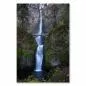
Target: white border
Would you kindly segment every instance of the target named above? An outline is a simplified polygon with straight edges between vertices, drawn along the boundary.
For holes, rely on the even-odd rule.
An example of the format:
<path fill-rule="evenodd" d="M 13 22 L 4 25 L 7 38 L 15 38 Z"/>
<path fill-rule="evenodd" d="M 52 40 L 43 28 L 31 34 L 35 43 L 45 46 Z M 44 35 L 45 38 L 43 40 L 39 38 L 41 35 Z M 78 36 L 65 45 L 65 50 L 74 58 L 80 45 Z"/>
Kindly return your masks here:
<path fill-rule="evenodd" d="M 71 81 L 69 84 L 62 83 L 54 84 L 53 83 L 47 84 L 44 83 L 40 84 L 30 84 L 26 83 L 17 84 L 16 81 L 16 2 L 20 3 L 24 2 L 25 4 L 27 0 L 21 0 L 23 2 L 20 2 L 20 0 L 14 1 L 16 0 L 1 0 L 0 3 L 0 86 L 26 86 L 31 85 L 35 86 L 42 85 L 40 86 L 46 85 L 53 86 L 51 85 L 62 86 L 86 86 L 86 66 L 85 68 L 86 62 L 86 1 L 84 0 L 60 0 L 48 0 L 43 3 L 47 3 L 45 2 L 53 3 L 51 2 L 55 3 L 55 2 L 56 1 L 56 3 L 68 3 L 69 2 L 71 7 L 70 8 L 70 46 L 71 44 L 70 53 L 70 61 L 71 65 L 70 69 Z M 32 2 L 36 3 L 32 0 L 28 0 L 28 3 L 32 3 Z M 38 2 L 39 4 L 39 0 L 35 0 L 37 4 Z M 40 1 L 43 2 L 43 0 Z"/>
<path fill-rule="evenodd" d="M 16 0 L 17 3 L 69 3 L 75 1 L 73 0 Z"/>

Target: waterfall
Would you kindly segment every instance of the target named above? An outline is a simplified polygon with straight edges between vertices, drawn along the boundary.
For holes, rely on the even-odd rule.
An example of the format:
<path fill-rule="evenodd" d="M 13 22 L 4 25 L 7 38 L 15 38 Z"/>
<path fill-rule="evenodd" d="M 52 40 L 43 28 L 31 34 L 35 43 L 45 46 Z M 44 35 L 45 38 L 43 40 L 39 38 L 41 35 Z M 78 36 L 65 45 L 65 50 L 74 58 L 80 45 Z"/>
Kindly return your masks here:
<path fill-rule="evenodd" d="M 42 5 L 40 3 L 39 8 L 39 25 L 38 32 L 35 38 L 35 39 L 37 43 L 37 48 L 35 58 L 36 56 L 36 64 L 35 71 L 38 72 L 42 71 L 42 67 L 43 57 L 43 44 L 42 31 Z"/>

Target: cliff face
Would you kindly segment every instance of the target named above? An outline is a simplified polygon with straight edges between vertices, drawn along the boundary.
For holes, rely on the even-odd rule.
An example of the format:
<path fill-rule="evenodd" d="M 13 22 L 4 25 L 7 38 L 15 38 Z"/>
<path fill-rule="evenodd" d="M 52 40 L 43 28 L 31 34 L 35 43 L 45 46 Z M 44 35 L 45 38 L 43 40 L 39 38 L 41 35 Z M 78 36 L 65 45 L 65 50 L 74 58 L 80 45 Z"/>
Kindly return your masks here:
<path fill-rule="evenodd" d="M 50 27 L 50 24 L 52 24 L 51 28 L 49 30 L 48 28 L 48 33 L 46 34 L 48 34 L 45 38 L 45 51 L 46 55 L 45 53 L 46 57 L 45 55 L 46 59 L 46 64 L 50 64 L 47 66 L 51 65 L 52 66 L 58 66 L 60 64 L 65 65 L 69 65 L 69 9 L 68 5 L 55 5 L 53 9 L 56 9 L 56 10 L 55 14 L 53 18 L 51 17 L 49 18 L 48 16 L 49 20 L 55 20 L 53 21 L 54 23 L 50 23 L 49 25 Z M 51 8 L 53 6 L 52 4 Z M 57 6 L 57 8 L 55 7 Z M 55 63 L 57 64 L 54 64 Z"/>
<path fill-rule="evenodd" d="M 24 25 L 25 23 L 25 27 L 27 30 L 27 32 L 33 34 L 31 33 L 37 32 L 37 28 L 38 30 L 37 26 L 39 19 L 39 4 L 32 4 L 26 5 L 22 4 L 24 5 L 18 5 L 18 12 L 17 10 L 18 17 L 17 22 L 18 20 L 18 26 L 19 26 L 22 24 L 22 20 Z M 59 25 L 59 21 L 60 23 L 61 21 L 62 20 L 66 10 L 67 10 L 66 7 L 67 9 L 67 5 L 63 4 L 58 4 L 60 5 L 54 4 L 55 5 L 51 4 L 47 5 L 45 4 L 42 10 L 42 14 L 43 18 L 44 28 L 43 29 L 45 34 L 47 34 L 50 30 L 54 26 L 57 24 Z"/>
<path fill-rule="evenodd" d="M 44 50 L 45 62 L 45 66 L 47 70 L 58 67 L 60 65 L 62 67 L 68 67 L 69 65 L 69 5 L 67 4 L 50 4 L 46 5 L 45 3 L 43 10 L 43 29 L 45 36 Z M 37 29 L 39 18 L 39 13 L 38 4 L 18 4 L 17 7 L 17 58 L 18 68 L 30 67 L 30 68 L 34 67 L 34 61 L 35 55 L 34 57 L 36 47 L 36 43 L 34 38 L 33 35 L 35 32 L 36 34 L 38 27 Z M 58 75 L 58 74 L 54 70 L 55 74 Z M 51 75 L 53 76 L 52 73 Z"/>

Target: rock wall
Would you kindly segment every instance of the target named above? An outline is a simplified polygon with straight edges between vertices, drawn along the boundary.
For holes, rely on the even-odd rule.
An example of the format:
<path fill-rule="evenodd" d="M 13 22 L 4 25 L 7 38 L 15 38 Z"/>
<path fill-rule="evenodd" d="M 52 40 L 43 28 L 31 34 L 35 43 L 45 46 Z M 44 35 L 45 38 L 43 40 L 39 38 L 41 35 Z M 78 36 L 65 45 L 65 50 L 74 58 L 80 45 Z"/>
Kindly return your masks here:
<path fill-rule="evenodd" d="M 17 12 L 18 16 L 17 19 L 18 17 L 17 22 L 18 20 L 17 24 L 18 22 L 17 26 L 18 24 L 19 28 L 22 23 L 23 20 L 24 25 L 27 30 L 27 32 L 32 34 L 33 33 L 36 31 L 37 32 L 38 27 L 37 26 L 39 25 L 37 25 L 39 21 L 39 4 L 32 4 L 26 5 L 28 4 L 21 4 L 23 5 L 18 5 L 18 11 Z M 44 27 L 43 29 L 45 34 L 47 34 L 50 30 L 52 28 L 57 24 L 59 25 L 59 24 L 63 18 L 64 16 L 64 12 L 65 14 L 66 8 L 69 6 L 65 4 L 57 4 L 59 5 L 55 4 L 47 4 L 49 5 L 45 4 L 44 5 L 44 6 L 42 10 L 43 15 L 43 19 Z M 66 14 L 68 15 L 67 12 Z"/>

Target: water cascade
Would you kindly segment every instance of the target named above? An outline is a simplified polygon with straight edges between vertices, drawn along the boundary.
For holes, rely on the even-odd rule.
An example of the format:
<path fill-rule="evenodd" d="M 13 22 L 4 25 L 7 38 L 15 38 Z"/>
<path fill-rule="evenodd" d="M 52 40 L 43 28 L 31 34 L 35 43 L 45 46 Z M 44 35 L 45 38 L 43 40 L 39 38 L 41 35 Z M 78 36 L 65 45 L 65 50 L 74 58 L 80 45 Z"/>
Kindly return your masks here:
<path fill-rule="evenodd" d="M 40 4 L 39 7 L 39 25 L 38 32 L 35 38 L 35 39 L 37 43 L 37 48 L 35 58 L 36 56 L 36 66 L 34 71 L 37 72 L 41 72 L 42 70 L 43 56 L 43 43 L 42 30 L 42 9 L 43 5 Z"/>

